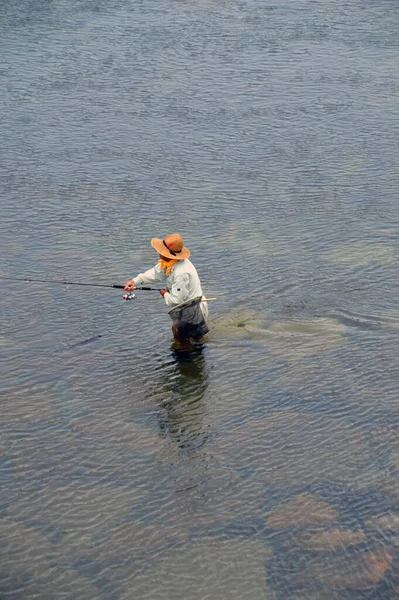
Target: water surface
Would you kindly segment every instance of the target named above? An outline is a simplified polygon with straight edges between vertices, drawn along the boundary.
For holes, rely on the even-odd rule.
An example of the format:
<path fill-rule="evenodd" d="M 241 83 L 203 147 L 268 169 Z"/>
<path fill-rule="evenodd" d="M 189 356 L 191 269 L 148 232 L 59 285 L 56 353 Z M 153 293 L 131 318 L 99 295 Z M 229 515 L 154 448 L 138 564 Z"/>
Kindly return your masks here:
<path fill-rule="evenodd" d="M 156 261 L 149 239 L 179 230 L 191 252 L 206 294 L 218 298 L 210 307 L 210 332 L 203 344 L 187 349 L 174 346 L 167 311 L 159 294 L 142 291 L 134 302 L 123 303 L 119 290 L 1 281 L 1 443 L 2 459 L 0 596 L 12 599 L 54 598 L 162 600 L 272 599 L 277 600 L 395 600 L 398 595 L 399 450 L 398 413 L 398 143 L 398 7 L 396 1 L 295 0 L 249 1 L 9 0 L 0 15 L 3 103 L 1 176 L 0 275 L 121 284 Z"/>

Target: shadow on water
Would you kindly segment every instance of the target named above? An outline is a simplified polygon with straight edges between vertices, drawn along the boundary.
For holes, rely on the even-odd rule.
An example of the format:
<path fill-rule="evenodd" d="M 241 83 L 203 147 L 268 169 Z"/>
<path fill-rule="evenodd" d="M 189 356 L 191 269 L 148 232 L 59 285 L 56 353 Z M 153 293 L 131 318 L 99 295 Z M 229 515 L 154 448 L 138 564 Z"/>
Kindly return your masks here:
<path fill-rule="evenodd" d="M 162 395 L 159 404 L 159 424 L 161 432 L 175 441 L 182 450 L 194 450 L 199 448 L 205 443 L 207 435 L 204 429 L 203 420 L 206 409 L 204 397 L 208 384 L 208 376 L 203 344 L 199 343 L 195 344 L 183 345 L 177 342 L 173 342 L 171 349 L 172 362 L 168 364 L 167 370 L 163 369 L 159 389 Z"/>

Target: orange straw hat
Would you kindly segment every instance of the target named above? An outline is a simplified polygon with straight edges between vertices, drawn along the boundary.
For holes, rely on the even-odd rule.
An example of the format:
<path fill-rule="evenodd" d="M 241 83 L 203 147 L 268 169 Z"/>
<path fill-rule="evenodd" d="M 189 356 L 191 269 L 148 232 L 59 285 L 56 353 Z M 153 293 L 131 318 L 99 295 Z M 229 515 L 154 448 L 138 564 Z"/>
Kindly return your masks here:
<path fill-rule="evenodd" d="M 172 259 L 177 260 L 184 260 L 190 256 L 190 252 L 188 248 L 184 247 L 183 239 L 180 234 L 174 233 L 166 236 L 163 240 L 159 238 L 152 238 L 151 243 L 152 247 L 162 256 Z"/>

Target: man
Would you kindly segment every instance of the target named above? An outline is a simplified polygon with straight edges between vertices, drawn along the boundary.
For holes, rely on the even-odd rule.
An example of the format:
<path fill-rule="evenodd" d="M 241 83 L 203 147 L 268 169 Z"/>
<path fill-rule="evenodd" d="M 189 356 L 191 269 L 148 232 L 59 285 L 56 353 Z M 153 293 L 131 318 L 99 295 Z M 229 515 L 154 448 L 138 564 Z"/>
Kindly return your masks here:
<path fill-rule="evenodd" d="M 166 278 L 167 286 L 159 291 L 166 303 L 171 309 L 169 313 L 173 321 L 172 329 L 175 338 L 180 340 L 192 338 L 197 339 L 209 331 L 205 321 L 208 315 L 208 306 L 203 294 L 199 277 L 195 268 L 189 259 L 190 251 L 185 247 L 181 234 L 176 233 L 168 235 L 163 239 L 157 238 L 151 239 L 151 245 L 159 254 L 158 263 L 151 269 L 139 275 L 126 283 L 124 289 L 129 292 L 133 291 L 136 286 L 164 281 Z"/>

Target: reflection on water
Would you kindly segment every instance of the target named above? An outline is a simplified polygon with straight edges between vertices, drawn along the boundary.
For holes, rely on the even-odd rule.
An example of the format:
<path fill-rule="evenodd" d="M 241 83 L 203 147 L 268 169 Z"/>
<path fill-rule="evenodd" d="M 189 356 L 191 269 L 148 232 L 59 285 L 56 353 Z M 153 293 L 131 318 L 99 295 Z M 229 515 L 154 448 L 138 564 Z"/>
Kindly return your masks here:
<path fill-rule="evenodd" d="M 185 345 L 179 342 L 174 342 L 171 350 L 172 363 L 161 377 L 159 383 L 159 406 L 158 417 L 160 430 L 176 442 L 179 448 L 186 450 L 192 450 L 200 448 L 205 442 L 207 438 L 204 423 L 204 414 L 206 410 L 206 405 L 204 398 L 208 383 L 208 375 L 203 343 Z"/>

